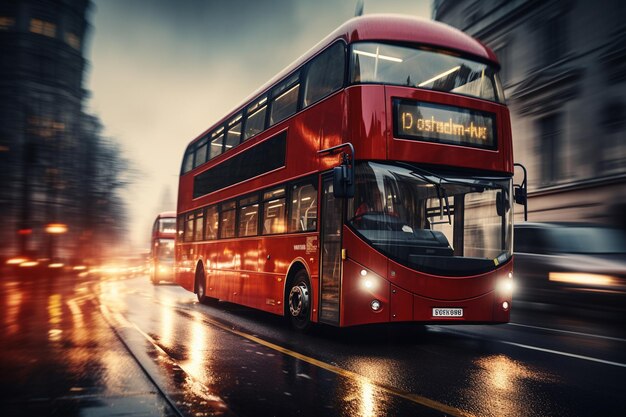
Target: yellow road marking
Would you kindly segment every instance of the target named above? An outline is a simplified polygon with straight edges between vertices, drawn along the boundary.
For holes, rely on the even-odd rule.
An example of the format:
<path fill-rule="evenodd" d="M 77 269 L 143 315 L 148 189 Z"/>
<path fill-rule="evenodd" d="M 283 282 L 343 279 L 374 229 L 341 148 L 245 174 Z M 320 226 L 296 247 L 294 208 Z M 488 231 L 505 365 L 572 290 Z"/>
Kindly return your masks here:
<path fill-rule="evenodd" d="M 376 382 L 362 375 L 356 373 L 307 356 L 247 333 L 229 327 L 217 321 L 202 315 L 202 319 L 214 326 L 284 354 L 290 356 L 339 375 L 353 380 L 373 385 L 384 392 L 442 412 L 448 415 L 456 417 L 472 417 L 473 415 L 467 412 L 425 397 L 415 394 L 402 391 Z"/>

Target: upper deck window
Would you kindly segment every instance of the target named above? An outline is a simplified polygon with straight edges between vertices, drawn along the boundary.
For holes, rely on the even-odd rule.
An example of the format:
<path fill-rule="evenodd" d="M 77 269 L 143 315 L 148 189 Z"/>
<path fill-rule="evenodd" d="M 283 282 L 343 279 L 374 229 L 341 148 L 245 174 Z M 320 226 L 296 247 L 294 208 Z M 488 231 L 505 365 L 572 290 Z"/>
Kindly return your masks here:
<path fill-rule="evenodd" d="M 196 146 L 197 147 L 195 152 L 194 163 L 194 167 L 196 167 L 206 162 L 207 156 L 207 143 L 208 139 L 205 137 L 198 142 Z"/>
<path fill-rule="evenodd" d="M 382 83 L 434 90 L 475 97 L 500 103 L 504 102 L 502 91 L 496 68 L 483 63 L 473 61 L 441 52 L 378 43 L 364 42 L 351 45 L 350 79 L 352 83 Z"/>
<path fill-rule="evenodd" d="M 266 113 L 267 107 L 267 98 L 268 97 L 264 96 L 252 104 L 247 108 L 247 115 L 245 125 L 244 140 L 248 139 L 264 130 L 265 126 Z"/>
<path fill-rule="evenodd" d="M 270 118 L 270 126 L 279 122 L 296 113 L 297 109 L 299 88 L 299 73 L 296 73 L 272 90 L 272 98 Z"/>
<path fill-rule="evenodd" d="M 209 150 L 210 154 L 209 155 L 209 160 L 221 154 L 223 150 L 224 134 L 224 127 L 220 128 L 211 135 L 211 140 Z"/>
<path fill-rule="evenodd" d="M 304 84 L 304 93 L 303 106 L 306 107 L 329 95 L 342 87 L 344 83 L 345 65 L 345 51 L 343 43 L 336 43 L 313 60 L 308 69 Z"/>
<path fill-rule="evenodd" d="M 241 126 L 242 116 L 240 112 L 239 114 L 235 116 L 229 121 L 227 134 L 225 142 L 224 141 L 225 151 L 226 151 L 239 144 L 241 140 Z"/>

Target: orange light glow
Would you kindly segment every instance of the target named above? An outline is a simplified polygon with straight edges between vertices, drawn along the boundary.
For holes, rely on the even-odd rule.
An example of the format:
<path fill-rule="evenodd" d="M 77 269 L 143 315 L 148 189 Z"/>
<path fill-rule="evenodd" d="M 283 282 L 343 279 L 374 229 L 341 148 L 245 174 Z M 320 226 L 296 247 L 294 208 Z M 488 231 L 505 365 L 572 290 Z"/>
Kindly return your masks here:
<path fill-rule="evenodd" d="M 589 273 L 569 273 L 549 272 L 549 281 L 567 283 L 581 285 L 603 286 L 608 287 L 617 285 L 617 281 L 614 276 Z"/>
<path fill-rule="evenodd" d="M 59 223 L 51 223 L 47 225 L 46 224 L 45 231 L 46 233 L 53 234 L 61 234 L 66 233 L 68 229 L 67 225 Z"/>
<path fill-rule="evenodd" d="M 7 259 L 6 264 L 11 265 L 18 265 L 23 263 L 27 261 L 27 258 L 17 257 L 15 258 Z"/>

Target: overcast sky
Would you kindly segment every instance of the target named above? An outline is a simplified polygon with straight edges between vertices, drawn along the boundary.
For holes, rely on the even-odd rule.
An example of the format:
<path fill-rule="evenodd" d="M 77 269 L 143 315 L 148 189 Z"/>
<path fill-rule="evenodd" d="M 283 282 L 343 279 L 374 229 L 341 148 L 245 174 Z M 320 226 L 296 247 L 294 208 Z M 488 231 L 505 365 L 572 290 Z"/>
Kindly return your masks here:
<path fill-rule="evenodd" d="M 227 113 L 282 69 L 295 60 L 342 23 L 354 16 L 357 0 L 96 0 L 90 19 L 92 26 L 88 55 L 90 66 L 86 84 L 92 95 L 88 109 L 101 118 L 106 134 L 121 143 L 125 156 L 139 173 L 134 184 L 125 195 L 129 210 L 131 243 L 137 248 L 148 248 L 151 223 L 159 210 L 176 210 L 177 179 L 184 149 L 190 141 Z M 364 13 L 399 13 L 430 18 L 430 0 L 364 0 Z"/>

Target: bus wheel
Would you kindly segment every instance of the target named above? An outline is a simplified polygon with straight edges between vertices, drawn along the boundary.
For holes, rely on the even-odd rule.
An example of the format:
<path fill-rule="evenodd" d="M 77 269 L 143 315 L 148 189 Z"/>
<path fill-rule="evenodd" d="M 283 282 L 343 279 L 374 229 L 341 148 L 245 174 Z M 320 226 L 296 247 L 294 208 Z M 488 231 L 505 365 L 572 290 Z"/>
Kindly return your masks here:
<path fill-rule="evenodd" d="M 196 274 L 196 292 L 199 303 L 203 303 L 207 300 L 206 293 L 206 286 L 204 274 L 201 270 L 198 270 Z"/>
<path fill-rule="evenodd" d="M 302 331 L 308 329 L 311 323 L 310 319 L 311 309 L 311 299 L 309 279 L 305 270 L 300 270 L 296 274 L 289 291 L 288 298 L 288 311 L 291 324 L 297 329 Z"/>

